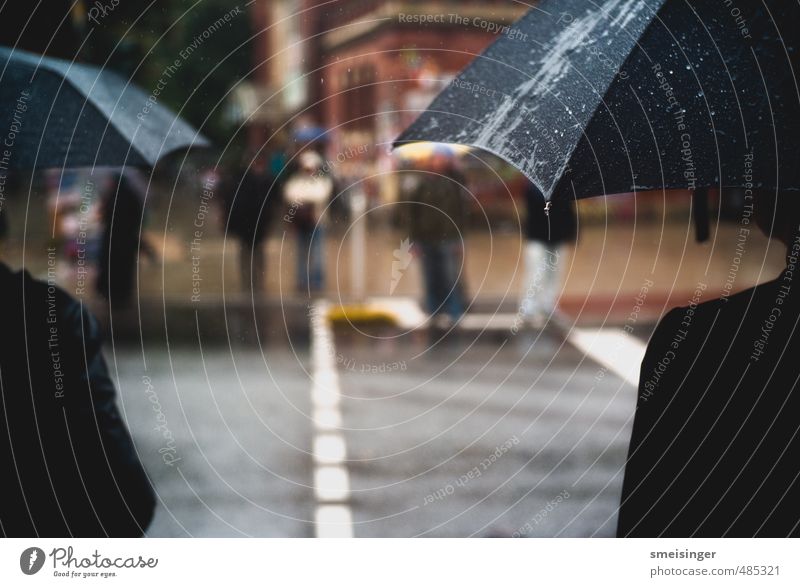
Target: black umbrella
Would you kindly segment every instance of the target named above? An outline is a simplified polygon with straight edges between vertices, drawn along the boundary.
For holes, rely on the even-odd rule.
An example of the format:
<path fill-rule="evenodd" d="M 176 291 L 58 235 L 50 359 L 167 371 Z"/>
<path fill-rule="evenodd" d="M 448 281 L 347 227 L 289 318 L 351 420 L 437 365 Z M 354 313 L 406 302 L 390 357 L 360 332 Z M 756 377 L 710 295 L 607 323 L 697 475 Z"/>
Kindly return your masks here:
<path fill-rule="evenodd" d="M 208 141 L 167 108 L 158 103 L 158 94 L 169 81 L 168 69 L 152 94 L 148 94 L 127 80 L 109 70 L 0 47 L 0 143 L 0 169 L 25 169 L 55 167 L 127 166 L 150 167 L 162 156 L 173 151 L 195 146 L 208 146 Z"/>
<path fill-rule="evenodd" d="M 518 168 L 541 189 L 547 199 L 575 198 L 652 189 L 724 187 L 800 189 L 800 110 L 797 63 L 800 5 L 797 1 L 731 2 L 699 0 L 543 0 L 508 30 L 449 85 L 395 144 L 423 140 L 466 144 L 492 151 Z"/>

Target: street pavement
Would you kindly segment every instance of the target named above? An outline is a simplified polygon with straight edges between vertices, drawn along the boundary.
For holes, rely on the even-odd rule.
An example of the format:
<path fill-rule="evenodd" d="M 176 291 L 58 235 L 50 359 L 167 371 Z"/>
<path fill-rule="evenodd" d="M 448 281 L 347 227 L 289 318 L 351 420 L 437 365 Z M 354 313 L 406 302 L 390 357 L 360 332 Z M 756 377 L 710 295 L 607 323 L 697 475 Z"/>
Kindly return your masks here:
<path fill-rule="evenodd" d="M 741 226 L 726 221 L 712 227 L 712 238 L 707 244 L 695 244 L 692 225 L 687 221 L 630 220 L 582 225 L 576 244 L 561 251 L 564 273 L 559 306 L 585 326 L 625 320 L 643 284 L 652 281 L 647 302 L 639 313 L 654 322 L 670 307 L 687 304 L 699 282 L 706 284 L 708 298 L 718 296 L 727 285 L 735 292 L 777 276 L 785 265 L 784 250 L 752 229 L 743 248 L 739 243 Z M 296 299 L 295 277 L 297 250 L 294 233 L 282 223 L 273 227 L 265 246 L 265 291 L 254 295 L 248 285 L 243 286 L 239 275 L 238 242 L 212 230 L 213 222 L 197 247 L 193 245 L 189 210 L 185 210 L 168 230 L 158 231 L 155 220 L 146 237 L 159 256 L 158 263 L 145 259 L 138 265 L 137 291 L 144 321 L 165 312 L 202 311 L 208 308 L 292 304 Z M 367 227 L 364 247 L 354 247 L 354 227 L 330 227 L 325 247 L 326 294 L 330 300 L 352 300 L 356 295 L 353 289 L 353 249 L 363 249 L 364 267 L 359 273 L 366 297 L 391 296 L 419 297 L 422 292 L 422 272 L 417 259 L 413 259 L 398 281 L 393 275 L 397 254 L 408 235 L 384 223 L 376 222 Z M 468 299 L 482 311 L 508 310 L 508 305 L 516 305 L 522 292 L 524 240 L 517 229 L 506 227 L 499 229 L 466 231 L 463 275 Z M 47 277 L 46 235 L 27 235 L 19 224 L 4 251 L 4 257 L 12 267 L 25 267 L 42 279 Z M 78 288 L 75 264 L 60 260 L 57 279 L 66 291 L 93 305 L 93 288 Z M 11 217 L 25 217 L 25 209 L 14 209 Z M 138 339 L 138 322 L 131 336 Z M 40 226 L 51 225 L 42 217 Z M 728 283 L 733 270 L 736 281 Z M 87 283 L 93 283 L 92 268 Z"/>
<path fill-rule="evenodd" d="M 521 290 L 523 240 L 517 231 L 469 232 L 465 240 L 465 282 L 471 306 L 465 327 L 440 339 L 426 324 L 410 333 L 394 329 L 315 328 L 307 295 L 294 289 L 296 254 L 293 234 L 282 226 L 267 241 L 266 292 L 254 295 L 240 284 L 236 244 L 209 230 L 195 253 L 185 225 L 147 234 L 161 261 L 140 263 L 136 306 L 108 322 L 107 357 L 136 446 L 158 493 L 159 505 L 149 536 L 613 536 L 642 348 L 654 324 L 670 307 L 687 304 L 699 283 L 706 284 L 703 300 L 717 296 L 736 266 L 734 292 L 774 276 L 782 269 L 783 253 L 753 231 L 739 259 L 739 226 L 719 224 L 709 245 L 695 245 L 688 222 L 621 222 L 583 226 L 576 247 L 564 254 L 565 277 L 559 303 L 563 315 L 562 328 L 545 332 L 512 330 Z M 396 281 L 393 266 L 406 235 L 386 226 L 374 226 L 367 234 L 363 279 L 365 296 L 418 300 L 422 273 L 415 259 Z M 353 299 L 351 231 L 330 231 L 326 249 L 327 287 L 323 297 L 332 305 Z M 5 254 L 9 263 L 46 277 L 45 233 L 35 243 L 22 233 L 13 235 Z M 57 276 L 60 285 L 103 314 L 91 292 L 78 296 L 74 267 L 61 260 Z M 623 325 L 634 332 L 621 336 Z"/>
<path fill-rule="evenodd" d="M 537 332 L 513 335 L 501 332 L 479 334 L 474 331 L 411 343 L 387 342 L 376 352 L 373 344 L 344 345 L 354 368 L 345 371 L 340 384 L 348 399 L 344 406 L 355 531 L 357 536 L 613 536 L 635 388 L 609 373 L 597 378 L 601 368 L 555 334 Z M 379 374 L 361 373 L 399 358 L 408 368 Z"/>
<path fill-rule="evenodd" d="M 322 355 L 310 353 L 314 328 L 262 346 L 240 343 L 182 344 L 170 349 L 145 341 L 143 346 L 108 347 L 108 362 L 119 386 L 122 409 L 159 497 L 159 507 L 148 536 L 326 536 L 317 523 L 320 505 L 320 462 L 342 465 L 344 493 L 333 499 L 347 516 L 332 535 L 403 537 L 414 536 L 613 536 L 636 388 L 583 354 L 558 331 L 511 331 L 504 328 L 469 328 L 448 334 L 425 327 L 407 333 L 395 328 L 333 328 L 331 348 L 324 348 L 337 375 L 340 419 L 333 433 L 343 441 L 325 455 L 323 440 L 331 438 L 313 422 L 312 379 L 321 375 L 315 364 Z"/>
<path fill-rule="evenodd" d="M 255 349 L 190 348 L 162 349 L 115 348 L 108 353 L 109 365 L 117 381 L 123 408 L 138 450 L 158 495 L 158 510 L 148 536 L 312 536 L 310 521 L 312 498 L 308 424 L 309 386 L 299 365 L 308 359 L 303 354 L 296 357 L 288 350 L 271 349 L 266 359 Z"/>

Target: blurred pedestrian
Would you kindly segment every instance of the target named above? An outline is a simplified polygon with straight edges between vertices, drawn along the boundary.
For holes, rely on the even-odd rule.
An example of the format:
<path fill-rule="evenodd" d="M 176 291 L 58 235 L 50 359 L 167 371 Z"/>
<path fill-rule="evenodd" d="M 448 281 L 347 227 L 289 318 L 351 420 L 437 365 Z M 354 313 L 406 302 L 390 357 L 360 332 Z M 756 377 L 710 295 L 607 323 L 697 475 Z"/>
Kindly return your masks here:
<path fill-rule="evenodd" d="M 297 291 L 307 291 L 318 292 L 322 290 L 324 283 L 324 245 L 325 231 L 323 216 L 326 208 L 335 192 L 335 184 L 331 175 L 324 167 L 323 158 L 315 151 L 307 150 L 300 153 L 297 158 L 297 170 L 288 177 L 283 190 L 284 200 L 288 208 L 287 217 L 295 228 L 298 240 L 297 259 Z"/>
<path fill-rule="evenodd" d="M 266 157 L 259 155 L 254 160 L 245 159 L 237 170 L 230 175 L 225 193 L 227 232 L 235 237 L 239 242 L 239 262 L 242 290 L 258 293 L 265 291 L 266 261 L 264 244 L 276 207 L 277 198 L 270 194 L 280 194 L 280 188 L 277 177 L 272 174 Z"/>
<path fill-rule="evenodd" d="M 55 285 L 55 249 L 49 257 L 47 282 L 35 280 L 25 271 L 15 272 L 0 262 L 0 309 L 3 332 L 0 342 L 0 470 L 5 472 L 0 510 L 0 537 L 134 537 L 143 535 L 154 513 L 155 497 L 115 402 L 115 391 L 102 354 L 100 332 L 96 321 L 83 306 Z"/>
<path fill-rule="evenodd" d="M 542 328 L 555 313 L 559 289 L 561 287 L 564 262 L 565 245 L 575 239 L 577 227 L 576 214 L 572 203 L 552 203 L 546 211 L 546 202 L 542 194 L 534 184 L 529 182 L 525 194 L 527 208 L 525 257 L 525 267 L 520 312 L 523 321 L 537 328 Z"/>
<path fill-rule="evenodd" d="M 104 229 L 96 289 L 101 296 L 108 301 L 109 309 L 124 309 L 129 305 L 134 291 L 136 276 L 136 270 L 141 254 L 148 256 L 152 261 L 156 259 L 155 251 L 143 236 L 142 229 L 144 222 L 144 186 L 134 171 L 127 170 L 123 173 L 117 173 L 113 175 L 107 185 L 103 195 L 102 213 Z"/>
<path fill-rule="evenodd" d="M 688 306 L 674 309 L 664 316 L 649 341 L 641 369 L 638 399 L 623 487 L 618 526 L 618 536 L 657 537 L 800 537 L 800 393 L 798 389 L 800 344 L 797 326 L 800 315 L 800 200 L 795 193 L 773 194 L 759 193 L 754 199 L 756 223 L 767 235 L 787 246 L 786 269 L 775 279 L 738 293 L 700 303 L 707 285 L 699 283 Z"/>
<path fill-rule="evenodd" d="M 452 153 L 445 146 L 439 146 L 432 152 L 427 171 L 412 173 L 417 176 L 414 181 L 403 181 L 411 188 L 406 197 L 408 203 L 402 209 L 403 216 L 402 221 L 408 231 L 412 246 L 418 252 L 422 262 L 425 287 L 425 303 L 427 312 L 434 317 L 444 316 L 454 323 L 462 316 L 466 308 L 462 276 L 464 269 L 464 234 L 467 217 L 467 196 L 464 176 L 456 167 Z"/>

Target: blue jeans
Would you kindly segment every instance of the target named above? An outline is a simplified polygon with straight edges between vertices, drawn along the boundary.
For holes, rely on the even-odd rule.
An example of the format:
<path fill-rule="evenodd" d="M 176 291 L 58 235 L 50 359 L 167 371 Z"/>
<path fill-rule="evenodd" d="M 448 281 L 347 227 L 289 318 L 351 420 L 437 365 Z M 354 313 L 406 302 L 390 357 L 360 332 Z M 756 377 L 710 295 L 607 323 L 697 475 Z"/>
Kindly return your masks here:
<path fill-rule="evenodd" d="M 459 276 L 463 266 L 463 258 L 462 245 L 460 241 L 445 241 L 432 243 L 421 243 L 423 269 L 426 292 L 426 308 L 429 314 L 434 315 L 445 313 L 455 320 L 462 316 L 465 310 L 465 305 L 463 289 Z"/>
<path fill-rule="evenodd" d="M 298 230 L 297 249 L 297 289 L 304 290 L 320 291 L 323 287 L 324 275 L 324 249 L 323 245 L 324 233 L 321 226 L 317 225 L 313 231 Z"/>

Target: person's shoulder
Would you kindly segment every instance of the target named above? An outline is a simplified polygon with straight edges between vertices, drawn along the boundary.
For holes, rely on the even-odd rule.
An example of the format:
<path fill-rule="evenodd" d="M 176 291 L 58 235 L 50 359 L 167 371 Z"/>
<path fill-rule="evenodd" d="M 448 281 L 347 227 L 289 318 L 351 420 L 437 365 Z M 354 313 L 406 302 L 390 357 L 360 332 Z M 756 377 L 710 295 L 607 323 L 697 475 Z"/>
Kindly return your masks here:
<path fill-rule="evenodd" d="M 720 328 L 724 325 L 739 328 L 742 322 L 758 315 L 756 310 L 774 302 L 780 287 L 780 277 L 761 284 L 756 285 L 736 293 L 699 303 L 695 306 L 691 305 L 674 309 L 673 312 L 680 313 L 690 313 L 696 322 L 704 321 L 706 327 L 715 326 Z M 718 316 L 723 317 L 725 320 L 714 320 Z"/>
<path fill-rule="evenodd" d="M 453 181 L 462 186 L 466 186 L 467 180 L 466 174 L 460 170 L 455 170 L 451 173 L 451 177 Z"/>
<path fill-rule="evenodd" d="M 717 323 L 720 312 L 724 307 L 725 301 L 719 298 L 705 301 L 701 301 L 705 287 L 698 287 L 691 295 L 689 303 L 685 305 L 676 307 L 667 312 L 658 323 L 650 339 L 649 348 L 654 348 L 664 346 L 674 346 L 677 339 L 682 346 L 686 343 L 698 342 L 707 334 L 712 331 Z"/>
<path fill-rule="evenodd" d="M 15 278 L 19 280 L 23 283 L 24 291 L 29 292 L 46 294 L 48 298 L 53 299 L 61 305 L 76 303 L 75 299 L 71 296 L 60 286 L 56 284 L 54 280 L 45 280 L 34 277 L 26 270 L 20 270 L 14 273 Z"/>
<path fill-rule="evenodd" d="M 732 332 L 739 331 L 744 321 L 757 314 L 753 310 L 764 305 L 765 301 L 776 296 L 779 284 L 777 279 L 744 290 L 729 296 L 702 301 L 707 286 L 699 284 L 691 295 L 690 303 L 672 309 L 661 319 L 651 339 L 655 344 L 668 339 L 672 339 L 675 335 L 689 337 L 696 341 L 704 340 L 710 337 L 723 338 L 733 336 Z"/>
<path fill-rule="evenodd" d="M 759 305 L 765 301 L 776 297 L 780 288 L 783 274 L 774 279 L 736 293 L 726 298 L 725 305 L 734 308 L 738 308 L 744 311 L 753 306 L 754 304 Z"/>
<path fill-rule="evenodd" d="M 704 301 L 695 297 L 690 303 L 676 307 L 669 311 L 666 316 L 672 321 L 686 322 L 690 321 L 696 324 L 699 322 L 712 322 L 714 318 L 726 305 L 726 301 L 720 298 L 716 298 Z"/>
<path fill-rule="evenodd" d="M 54 312 L 58 315 L 58 319 L 65 328 L 72 328 L 79 332 L 83 337 L 90 338 L 100 337 L 99 327 L 90 310 L 79 300 L 68 293 L 61 287 L 53 282 L 34 278 L 26 269 L 16 273 L 17 278 L 24 282 L 23 294 L 27 303 L 44 304 L 48 312 Z"/>

